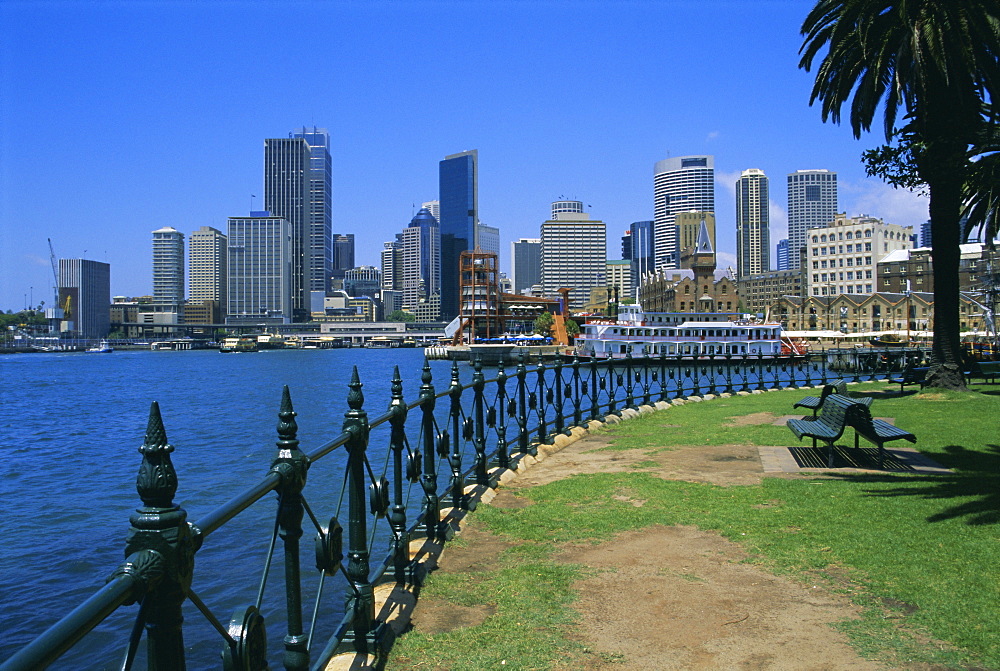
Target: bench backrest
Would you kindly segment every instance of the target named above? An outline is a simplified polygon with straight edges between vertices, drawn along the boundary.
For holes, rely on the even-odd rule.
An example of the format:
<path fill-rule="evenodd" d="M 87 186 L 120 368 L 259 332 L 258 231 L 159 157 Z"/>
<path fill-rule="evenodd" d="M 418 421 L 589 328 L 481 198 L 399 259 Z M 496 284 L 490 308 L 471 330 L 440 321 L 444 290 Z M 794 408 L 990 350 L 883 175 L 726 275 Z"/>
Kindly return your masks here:
<path fill-rule="evenodd" d="M 845 380 L 834 380 L 834 381 L 823 386 L 820 397 L 820 407 L 829 395 L 834 394 L 846 395 L 847 386 Z"/>
<path fill-rule="evenodd" d="M 920 382 L 924 380 L 929 368 L 923 367 L 917 368 L 908 368 L 903 371 L 903 378 L 905 381 Z"/>
<path fill-rule="evenodd" d="M 870 409 L 867 405 L 861 404 L 856 404 L 846 409 L 845 415 L 845 424 L 852 427 L 857 431 L 864 435 L 873 435 L 875 432 L 873 425 L 873 420 Z"/>
<path fill-rule="evenodd" d="M 825 400 L 821 409 L 818 419 L 832 428 L 838 429 L 838 438 L 846 426 L 847 414 L 848 409 L 860 404 L 856 400 L 840 394 L 831 394 Z"/>

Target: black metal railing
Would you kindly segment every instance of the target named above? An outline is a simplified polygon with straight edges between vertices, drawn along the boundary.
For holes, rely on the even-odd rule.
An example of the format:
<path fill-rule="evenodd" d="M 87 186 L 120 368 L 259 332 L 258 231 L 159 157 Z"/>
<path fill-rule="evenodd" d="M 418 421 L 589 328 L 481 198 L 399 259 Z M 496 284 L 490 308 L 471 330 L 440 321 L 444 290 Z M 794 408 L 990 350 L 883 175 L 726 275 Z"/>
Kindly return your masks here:
<path fill-rule="evenodd" d="M 357 367 L 352 373 L 341 434 L 305 453 L 300 446 L 290 390 L 285 386 L 280 404 L 276 458 L 260 481 L 193 523 L 173 500 L 178 485 L 158 404 L 151 405 L 136 485 L 143 506 L 132 516 L 123 561 L 104 587 L 2 665 L 4 671 L 43 668 L 51 664 L 112 613 L 125 606 L 138 604 L 118 669 L 130 669 L 144 653 L 147 669 L 185 669 L 182 604 L 189 600 L 218 635 L 225 669 L 262 669 L 268 666 L 265 612 L 280 614 L 281 609 L 263 607 L 268 579 L 280 540 L 284 580 L 283 666 L 287 669 L 319 669 L 337 652 L 377 652 L 385 642 L 385 624 L 376 619 L 374 586 L 387 582 L 408 586 L 419 580 L 410 553 L 410 540 L 445 541 L 451 531 L 443 516 L 445 509 L 471 510 L 476 506 L 468 485 L 495 487 L 500 473 L 570 429 L 630 408 L 678 398 L 825 384 L 833 377 L 867 381 L 887 376 L 889 366 L 880 369 L 878 360 L 865 370 L 829 371 L 825 355 L 812 362 L 789 358 L 719 355 L 696 360 L 668 356 L 598 361 L 562 358 L 530 368 L 522 357 L 511 370 L 501 362 L 489 380 L 481 363 L 475 362 L 471 383 L 461 384 L 458 364 L 453 362 L 447 388 L 439 392 L 425 360 L 416 400 L 407 403 L 397 366 L 390 384 L 392 396 L 386 412 L 369 420 Z M 200 598 L 194 586 L 195 556 L 211 535 L 274 490 L 277 506 L 257 597 L 251 605 L 242 605 L 228 621 L 222 620 Z M 342 448 L 347 452 L 338 502 L 325 525 L 310 506 L 307 494 L 330 483 L 306 486 L 311 465 Z M 304 616 L 302 525 L 312 529 L 318 585 L 309 623 Z M 320 639 L 316 626 L 323 608 L 336 609 L 323 594 L 324 584 L 335 577 L 344 582 L 346 604 L 342 621 Z M 244 571 L 231 578 L 246 581 Z"/>

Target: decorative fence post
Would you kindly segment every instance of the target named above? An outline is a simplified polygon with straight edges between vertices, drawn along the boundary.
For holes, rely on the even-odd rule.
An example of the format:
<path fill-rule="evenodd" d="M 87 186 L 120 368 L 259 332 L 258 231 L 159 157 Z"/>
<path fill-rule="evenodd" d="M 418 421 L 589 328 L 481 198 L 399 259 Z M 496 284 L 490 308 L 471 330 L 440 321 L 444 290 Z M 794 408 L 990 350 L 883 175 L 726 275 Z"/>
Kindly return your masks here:
<path fill-rule="evenodd" d="M 492 486 L 487 469 L 485 430 L 484 401 L 485 377 L 483 372 L 481 359 L 477 356 L 474 365 L 474 371 L 472 384 L 474 393 L 473 409 L 474 417 L 474 424 L 473 447 L 475 452 L 474 469 L 476 484 L 481 485 Z"/>
<path fill-rule="evenodd" d="M 513 416 L 507 397 L 506 388 L 507 377 L 502 356 L 498 363 L 497 382 L 498 388 L 496 406 L 499 423 L 497 427 L 497 464 L 503 470 L 508 470 L 510 466 L 509 453 L 506 438 L 507 416 Z"/>
<path fill-rule="evenodd" d="M 376 644 L 374 591 L 370 579 L 367 521 L 366 491 L 368 491 L 366 469 L 366 453 L 369 436 L 367 412 L 363 410 L 364 397 L 357 369 L 354 365 L 347 399 L 349 408 L 345 415 L 343 430 L 352 434 L 346 445 L 348 453 L 347 480 L 349 511 L 349 546 L 346 576 L 351 584 L 352 593 L 348 602 L 348 608 L 352 613 L 351 627 L 343 641 L 344 645 L 352 645 L 354 650 L 362 653 L 373 652 Z"/>
<path fill-rule="evenodd" d="M 422 504 L 422 522 L 418 525 L 417 530 L 433 541 L 445 538 L 440 517 L 440 503 L 437 491 L 437 461 L 438 457 L 434 413 L 436 398 L 429 361 L 425 359 L 421 380 L 422 384 L 419 394 L 422 415 L 421 428 L 421 446 L 423 461 L 423 467 L 420 481 L 424 494 Z"/>
<path fill-rule="evenodd" d="M 177 487 L 177 477 L 169 455 L 175 449 L 168 443 L 158 404 L 152 402 L 144 442 L 139 451 L 143 456 L 135 487 L 144 504 L 130 517 L 131 525 L 127 538 L 125 555 L 129 560 L 116 572 L 138 574 L 147 582 L 148 590 L 142 599 L 141 616 L 146 622 L 148 668 L 152 671 L 182 670 L 186 668 L 182 630 L 182 604 L 191 585 L 196 547 L 184 510 L 172 503 Z"/>
<path fill-rule="evenodd" d="M 599 383 L 597 365 L 596 360 L 592 358 L 588 365 L 590 368 L 590 384 L 591 400 L 590 419 L 591 421 L 599 419 L 600 415 L 599 394 Z"/>
<path fill-rule="evenodd" d="M 627 380 L 625 403 L 626 408 L 635 408 L 633 385 L 633 359 L 631 351 L 626 353 L 626 369 L 625 376 Z"/>
<path fill-rule="evenodd" d="M 531 393 L 529 397 L 529 401 L 530 407 L 536 411 L 536 415 L 538 419 L 537 438 L 538 444 L 545 444 L 548 433 L 546 418 L 546 412 L 548 397 L 546 393 L 546 386 L 545 375 L 546 367 L 543 360 L 539 358 L 538 365 L 536 369 L 537 376 L 536 387 L 536 391 Z"/>
<path fill-rule="evenodd" d="M 468 510 L 468 498 L 464 492 L 464 476 L 462 472 L 462 466 L 461 441 L 463 437 L 472 438 L 463 429 L 461 419 L 461 402 L 462 386 L 459 380 L 459 373 L 457 361 L 453 361 L 452 366 L 450 387 L 449 391 L 450 401 L 449 417 L 451 424 L 451 452 L 448 458 L 452 474 L 450 484 L 453 507 L 457 509 Z"/>
<path fill-rule="evenodd" d="M 574 419 L 574 425 L 578 426 L 582 425 L 582 401 L 587 392 L 586 387 L 586 382 L 583 382 L 581 387 L 579 355 L 574 354 L 572 364 L 572 371 L 574 393 L 573 393 Z"/>
<path fill-rule="evenodd" d="M 529 439 L 527 427 L 527 399 L 526 401 L 527 369 L 525 363 L 524 350 L 519 353 L 519 361 L 516 374 L 518 381 L 518 412 L 517 421 L 519 429 L 518 444 L 519 452 L 523 454 L 530 454 L 533 456 L 537 453 L 537 449 L 529 445 Z"/>
<path fill-rule="evenodd" d="M 419 476 L 419 459 L 417 455 L 408 455 L 404 474 L 403 453 L 406 447 L 405 432 L 405 424 L 408 411 L 403 395 L 403 386 L 398 366 L 395 366 L 391 386 L 391 397 L 389 408 L 392 412 L 390 420 L 390 441 L 389 446 L 393 456 L 393 496 L 394 504 L 389 515 L 389 522 L 393 532 L 393 538 L 391 542 L 391 552 L 393 559 L 392 571 L 397 584 L 405 584 L 412 579 L 411 565 L 409 555 L 409 537 L 403 487 L 404 478 L 415 482 Z"/>
<path fill-rule="evenodd" d="M 553 385 L 555 393 L 555 404 L 556 408 L 555 425 L 555 433 L 563 433 L 565 429 L 565 420 L 563 408 L 563 404 L 564 400 L 563 395 L 564 392 L 562 375 L 563 363 L 561 354 L 557 354 L 554 365 L 554 380 Z"/>
<path fill-rule="evenodd" d="M 304 510 L 301 492 L 305 484 L 309 463 L 308 458 L 299 448 L 299 442 L 296 437 L 297 425 L 288 386 L 283 388 L 278 427 L 278 454 L 270 469 L 280 475 L 281 483 L 277 489 L 279 534 L 283 542 L 287 617 L 287 634 L 285 638 L 284 668 L 291 670 L 303 670 L 308 668 L 309 658 L 301 611 L 302 599 L 299 555 L 299 540 L 302 535 L 302 522 Z"/>

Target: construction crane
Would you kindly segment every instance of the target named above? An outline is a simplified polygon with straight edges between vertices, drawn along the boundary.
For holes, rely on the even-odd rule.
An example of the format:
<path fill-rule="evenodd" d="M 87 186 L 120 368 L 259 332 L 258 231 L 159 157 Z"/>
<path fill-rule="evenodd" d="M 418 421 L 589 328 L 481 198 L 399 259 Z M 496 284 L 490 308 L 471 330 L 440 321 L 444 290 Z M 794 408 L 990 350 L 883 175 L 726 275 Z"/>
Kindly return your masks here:
<path fill-rule="evenodd" d="M 54 280 L 53 289 L 54 294 L 52 318 L 57 319 L 63 319 L 67 314 L 68 306 L 60 306 L 59 299 L 58 261 L 54 252 L 54 248 L 50 238 L 47 238 L 48 244 L 50 251 L 50 261 Z M 63 310 L 62 314 L 59 310 Z"/>

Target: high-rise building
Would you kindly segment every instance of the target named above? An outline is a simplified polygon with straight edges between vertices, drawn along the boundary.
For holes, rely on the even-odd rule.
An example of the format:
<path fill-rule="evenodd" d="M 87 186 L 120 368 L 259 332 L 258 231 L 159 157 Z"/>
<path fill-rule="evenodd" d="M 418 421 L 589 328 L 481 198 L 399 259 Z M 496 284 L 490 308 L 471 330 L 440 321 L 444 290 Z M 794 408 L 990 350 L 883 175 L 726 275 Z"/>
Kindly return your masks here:
<path fill-rule="evenodd" d="M 332 267 L 331 201 L 329 139 L 326 130 L 316 128 L 290 133 L 288 138 L 265 139 L 264 164 L 264 208 L 273 216 L 285 219 L 291 225 L 292 243 L 292 308 L 295 321 L 307 320 L 310 311 L 323 311 L 323 299 L 328 288 Z"/>
<path fill-rule="evenodd" d="M 103 338 L 107 336 L 110 328 L 110 310 L 111 300 L 109 264 L 96 261 L 80 259 L 60 259 L 58 263 L 58 293 L 59 307 L 64 311 L 60 330 L 85 338 Z"/>
<path fill-rule="evenodd" d="M 401 233 L 398 233 L 393 241 L 385 242 L 381 254 L 381 280 L 383 289 L 401 291 L 403 275 L 403 265 L 402 254 L 403 246 Z"/>
<path fill-rule="evenodd" d="M 439 199 L 440 215 L 439 224 L 441 240 L 441 318 L 449 320 L 459 313 L 459 296 L 458 292 L 460 256 L 462 252 L 475 250 L 477 242 L 476 236 L 479 219 L 478 196 L 478 150 L 471 150 L 447 156 L 439 164 Z"/>
<path fill-rule="evenodd" d="M 346 271 L 344 282 L 344 290 L 349 296 L 354 297 L 366 296 L 378 300 L 381 287 L 381 275 L 380 270 L 372 266 L 361 266 Z"/>
<path fill-rule="evenodd" d="M 311 152 L 308 143 L 302 138 L 274 138 L 265 140 L 264 183 L 264 209 L 276 218 L 285 220 L 291 227 L 291 289 L 292 313 L 295 321 L 304 321 L 311 307 L 307 288 L 311 283 L 306 280 L 307 269 L 305 232 L 309 206 Z"/>
<path fill-rule="evenodd" d="M 605 222 L 598 220 L 590 220 L 588 213 L 560 212 L 541 225 L 541 283 L 544 296 L 556 298 L 560 288 L 570 288 L 570 307 L 580 309 L 589 302 L 591 288 L 606 287 L 607 236 Z"/>
<path fill-rule="evenodd" d="M 514 293 L 519 294 L 535 285 L 540 285 L 541 279 L 541 239 L 522 238 L 516 241 L 511 242 L 511 280 Z"/>
<path fill-rule="evenodd" d="M 320 292 L 325 293 L 330 288 L 329 283 L 331 275 L 333 254 L 332 244 L 332 162 L 329 149 L 330 145 L 329 134 L 325 128 L 303 127 L 290 133 L 290 137 L 304 139 L 308 146 L 310 155 L 308 176 L 309 194 L 307 214 L 305 250 L 308 268 L 306 289 L 311 293 Z M 317 302 L 316 298 L 310 298 L 314 309 Z"/>
<path fill-rule="evenodd" d="M 656 162 L 654 170 L 654 238 L 656 267 L 664 269 L 679 268 L 680 249 L 675 219 L 678 212 L 715 212 L 714 187 L 714 157 L 709 155 L 700 155 L 670 158 Z"/>
<path fill-rule="evenodd" d="M 617 297 L 618 301 L 634 296 L 634 288 L 633 279 L 631 273 L 631 263 L 627 260 L 624 259 L 620 260 L 610 260 L 606 261 L 606 285 L 612 290 L 609 299 L 613 299 Z"/>
<path fill-rule="evenodd" d="M 635 290 L 639 287 L 643 276 L 654 271 L 655 267 L 655 238 L 654 229 L 655 225 L 652 220 L 633 222 L 630 226 L 630 237 L 631 250 L 629 258 L 631 264 L 630 275 Z M 637 293 L 631 297 L 636 298 Z"/>
<path fill-rule="evenodd" d="M 227 230 L 228 286 L 226 324 L 277 324 L 288 323 L 292 320 L 294 303 L 292 294 L 294 270 L 293 227 L 284 217 L 270 216 L 268 212 L 251 212 L 249 217 L 229 217 Z"/>
<path fill-rule="evenodd" d="M 483 252 L 496 254 L 499 260 L 500 252 L 500 237 L 499 228 L 483 224 L 480 222 L 477 226 L 477 231 L 478 249 Z"/>
<path fill-rule="evenodd" d="M 344 279 L 346 271 L 355 267 L 355 234 L 338 234 L 333 236 L 333 250 L 332 277 L 339 279 Z"/>
<path fill-rule="evenodd" d="M 789 269 L 800 269 L 802 247 L 806 246 L 806 231 L 811 228 L 824 227 L 833 222 L 838 212 L 837 173 L 824 170 L 800 170 L 787 175 L 788 210 Z"/>
<path fill-rule="evenodd" d="M 422 203 L 421 207 L 426 209 L 434 216 L 436 220 L 440 221 L 440 202 L 437 200 L 433 200 Z"/>
<path fill-rule="evenodd" d="M 190 234 L 188 242 L 189 301 L 196 304 L 211 301 L 224 303 L 227 295 L 227 278 L 228 268 L 226 235 L 217 229 L 209 226 L 203 226 Z"/>
<path fill-rule="evenodd" d="M 438 223 L 427 209 L 421 208 L 402 232 L 402 258 L 403 268 L 402 277 L 403 307 L 412 310 L 420 303 L 431 304 L 431 296 L 440 296 L 441 288 L 441 238 Z M 436 319 L 442 316 L 438 307 L 438 315 L 431 317 Z M 437 304 L 436 298 L 432 303 Z"/>
<path fill-rule="evenodd" d="M 920 225 L 919 242 L 919 247 L 932 247 L 932 240 L 931 221 L 928 220 Z"/>
<path fill-rule="evenodd" d="M 743 171 L 736 183 L 736 206 L 737 278 L 770 271 L 769 202 L 769 182 L 764 172 L 758 169 L 749 169 Z"/>
<path fill-rule="evenodd" d="M 789 270 L 789 240 L 786 238 L 778 241 L 776 248 L 776 270 L 779 271 Z"/>
<path fill-rule="evenodd" d="M 552 203 L 551 208 L 551 214 L 553 221 L 559 213 L 569 214 L 579 214 L 584 213 L 584 205 L 582 201 L 572 200 L 560 200 Z"/>
<path fill-rule="evenodd" d="M 164 227 L 153 231 L 152 249 L 153 297 L 159 303 L 179 305 L 185 300 L 184 234 L 171 227 Z"/>

